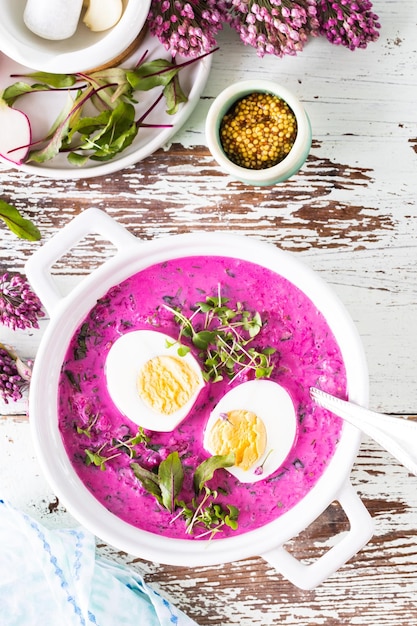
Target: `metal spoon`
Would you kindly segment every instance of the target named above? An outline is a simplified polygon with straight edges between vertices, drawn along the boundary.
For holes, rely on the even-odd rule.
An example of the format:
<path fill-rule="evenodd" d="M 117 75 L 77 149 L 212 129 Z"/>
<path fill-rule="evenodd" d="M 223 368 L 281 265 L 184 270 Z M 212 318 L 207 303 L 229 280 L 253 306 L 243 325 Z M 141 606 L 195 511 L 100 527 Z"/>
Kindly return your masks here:
<path fill-rule="evenodd" d="M 351 402 L 340 399 L 312 386 L 310 394 L 317 404 L 330 411 L 353 425 L 371 437 L 394 456 L 398 460 L 412 473 L 417 475 L 417 422 L 398 417 L 377 413 L 359 406 Z"/>

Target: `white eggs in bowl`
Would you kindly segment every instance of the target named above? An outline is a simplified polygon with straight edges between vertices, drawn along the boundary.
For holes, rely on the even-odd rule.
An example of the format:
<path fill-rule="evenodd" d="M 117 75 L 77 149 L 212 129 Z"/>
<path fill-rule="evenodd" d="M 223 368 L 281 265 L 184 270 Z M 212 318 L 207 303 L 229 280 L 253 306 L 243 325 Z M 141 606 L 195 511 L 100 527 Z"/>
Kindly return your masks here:
<path fill-rule="evenodd" d="M 27 0 L 15 0 L 11 2 L 0 2 L 0 51 L 22 65 L 35 70 L 56 73 L 72 73 L 86 71 L 106 64 L 125 52 L 135 41 L 145 24 L 149 10 L 150 0 L 123 0 L 123 15 L 114 27 L 104 31 L 96 32 L 87 27 L 81 19 L 74 34 L 66 39 L 58 40 L 47 39 L 39 36 L 30 30 L 24 22 L 24 16 Z M 63 14 L 59 9 L 62 3 L 58 2 L 51 2 L 49 21 L 58 24 Z M 38 5 L 40 10 L 45 3 L 43 2 Z"/>

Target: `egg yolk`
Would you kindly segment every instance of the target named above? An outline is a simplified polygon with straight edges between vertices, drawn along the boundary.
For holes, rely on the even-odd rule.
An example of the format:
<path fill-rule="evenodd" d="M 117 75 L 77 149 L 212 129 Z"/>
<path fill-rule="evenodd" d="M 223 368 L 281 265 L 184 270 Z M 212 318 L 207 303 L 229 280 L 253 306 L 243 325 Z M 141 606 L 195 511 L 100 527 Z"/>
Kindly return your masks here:
<path fill-rule="evenodd" d="M 214 424 L 208 436 L 208 447 L 212 450 L 214 454 L 225 455 L 233 452 L 235 455 L 235 465 L 244 470 L 250 469 L 259 459 L 265 451 L 267 438 L 265 426 L 262 420 L 254 413 L 250 411 L 240 410 L 233 410 L 222 415 Z"/>
<path fill-rule="evenodd" d="M 170 415 L 183 407 L 192 397 L 198 388 L 199 384 L 199 380 L 196 372 L 190 367 L 188 363 L 176 357 L 163 355 L 155 357 L 146 362 L 139 374 L 137 381 L 137 386 L 139 394 L 144 402 L 154 410 L 163 415 Z"/>

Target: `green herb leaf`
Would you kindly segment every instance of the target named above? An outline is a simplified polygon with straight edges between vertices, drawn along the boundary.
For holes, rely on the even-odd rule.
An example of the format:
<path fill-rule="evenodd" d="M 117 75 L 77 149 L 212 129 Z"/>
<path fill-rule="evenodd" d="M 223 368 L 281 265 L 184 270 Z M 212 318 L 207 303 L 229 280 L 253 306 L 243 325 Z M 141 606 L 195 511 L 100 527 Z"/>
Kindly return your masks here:
<path fill-rule="evenodd" d="M 190 352 L 190 348 L 188 346 L 180 345 L 177 351 L 177 353 L 180 357 L 184 357 L 185 356 Z"/>
<path fill-rule="evenodd" d="M 111 110 L 106 110 L 93 117 L 88 117 L 78 118 L 74 120 L 69 130 L 68 136 L 68 140 L 71 141 L 74 135 L 78 133 L 82 136 L 82 141 L 86 141 L 93 133 L 105 130 L 109 123 L 111 118 Z"/>
<path fill-rule="evenodd" d="M 183 467 L 177 451 L 170 454 L 159 466 L 158 475 L 163 505 L 170 511 L 173 512 L 175 508 L 175 500 L 181 490 L 184 477 Z"/>
<path fill-rule="evenodd" d="M 229 514 L 224 517 L 225 524 L 234 530 L 238 529 L 238 524 L 239 510 L 238 508 L 232 505 L 227 505 L 228 511 L 229 509 Z"/>
<path fill-rule="evenodd" d="M 31 85 L 25 82 L 20 82 L 20 81 L 13 84 L 8 87 L 3 91 L 2 96 L 3 100 L 6 101 L 9 106 L 12 106 L 19 97 L 29 93 L 40 91 L 48 91 L 48 86 L 44 84 L 37 84 Z"/>
<path fill-rule="evenodd" d="M 176 76 L 180 69 L 180 68 L 168 60 L 162 59 L 159 59 L 142 64 L 133 70 L 126 71 L 126 78 L 134 90 L 146 91 L 158 86 L 166 86 Z"/>
<path fill-rule="evenodd" d="M 39 149 L 30 151 L 27 162 L 34 162 L 43 163 L 51 159 L 57 155 L 68 132 L 70 121 L 70 116 L 73 106 L 73 102 L 71 98 L 68 98 L 66 106 L 61 112 L 51 129 L 46 139 L 46 144 Z"/>
<path fill-rule="evenodd" d="M 262 323 L 260 315 L 257 311 L 251 320 L 246 320 L 243 327 L 248 331 L 250 337 L 252 338 L 256 336 L 258 334 L 262 327 Z"/>
<path fill-rule="evenodd" d="M 108 122 L 101 132 L 93 138 L 92 145 L 87 145 L 87 149 L 93 149 L 92 160 L 106 161 L 114 157 L 115 155 L 124 150 L 132 143 L 138 132 L 138 127 L 135 121 L 135 110 L 133 105 L 121 101 L 113 111 L 112 111 Z"/>
<path fill-rule="evenodd" d="M 77 426 L 76 428 L 77 434 L 83 434 L 87 436 L 89 438 L 91 438 L 91 434 L 89 430 L 87 429 L 82 429 L 81 427 Z"/>
<path fill-rule="evenodd" d="M 215 342 L 217 337 L 216 332 L 210 331 L 201 331 L 194 334 L 192 338 L 193 343 L 198 349 L 206 350 L 210 344 Z"/>
<path fill-rule="evenodd" d="M 19 81 L 5 88 L 1 95 L 2 98 L 7 102 L 10 107 L 18 98 L 26 94 L 41 91 L 50 91 L 51 89 L 66 89 L 71 87 L 76 83 L 78 79 L 76 75 L 55 74 L 40 72 L 36 72 L 31 74 L 26 75 L 28 78 L 41 80 L 43 82 L 31 84 L 23 81 Z"/>
<path fill-rule="evenodd" d="M 177 114 L 180 104 L 187 102 L 187 97 L 183 91 L 180 84 L 178 75 L 175 75 L 171 81 L 166 85 L 163 92 L 166 102 L 166 110 L 167 114 L 172 115 Z"/>
<path fill-rule="evenodd" d="M 79 381 L 75 376 L 73 372 L 69 370 L 64 370 L 64 373 L 66 376 L 71 385 L 76 391 L 81 392 L 80 382 Z"/>
<path fill-rule="evenodd" d="M 95 84 L 104 85 L 102 84 L 116 85 L 125 89 L 132 90 L 126 76 L 127 72 L 124 68 L 118 67 L 113 67 L 111 68 L 105 69 L 94 72 L 90 74 L 91 81 Z M 119 97 L 120 93 L 121 92 L 117 92 Z"/>
<path fill-rule="evenodd" d="M 74 360 L 81 360 L 85 358 L 87 354 L 86 340 L 89 334 L 89 323 L 85 321 L 82 325 L 79 333 L 77 339 L 77 344 L 74 350 Z"/>
<path fill-rule="evenodd" d="M 79 154 L 75 152 L 70 152 L 67 157 L 68 162 L 72 165 L 79 167 L 80 167 L 84 166 L 87 161 L 89 160 L 90 156 L 88 153 L 83 154 Z"/>
<path fill-rule="evenodd" d="M 86 464 L 88 465 L 93 464 L 98 467 L 99 467 L 101 471 L 105 471 L 106 467 L 105 468 L 105 464 L 108 459 L 105 457 L 99 454 L 88 449 L 85 449 L 86 459 Z"/>
<path fill-rule="evenodd" d="M 157 475 L 143 467 L 137 463 L 131 463 L 131 467 L 137 479 L 139 480 L 146 491 L 155 497 L 160 504 L 163 504 L 162 500 L 162 496 L 158 475 Z"/>
<path fill-rule="evenodd" d="M 217 469 L 229 467 L 233 466 L 235 463 L 235 453 L 230 453 L 227 455 L 215 455 L 210 457 L 204 461 L 196 468 L 193 479 L 193 485 L 196 493 L 199 493 L 204 487 L 206 482 L 210 480 Z"/>
<path fill-rule="evenodd" d="M 8 227 L 17 237 L 31 241 L 38 241 L 41 237 L 40 231 L 30 220 L 24 219 L 16 208 L 2 200 L 0 200 L 0 219 L 3 220 Z"/>
<path fill-rule="evenodd" d="M 75 74 L 57 74 L 45 72 L 38 71 L 33 73 L 25 74 L 24 76 L 31 79 L 40 81 L 45 84 L 56 89 L 68 88 L 74 85 L 80 78 Z"/>
<path fill-rule="evenodd" d="M 150 437 L 145 434 L 143 427 L 140 426 L 135 436 L 130 440 L 130 444 L 132 445 L 145 444 L 149 443 L 150 439 Z"/>

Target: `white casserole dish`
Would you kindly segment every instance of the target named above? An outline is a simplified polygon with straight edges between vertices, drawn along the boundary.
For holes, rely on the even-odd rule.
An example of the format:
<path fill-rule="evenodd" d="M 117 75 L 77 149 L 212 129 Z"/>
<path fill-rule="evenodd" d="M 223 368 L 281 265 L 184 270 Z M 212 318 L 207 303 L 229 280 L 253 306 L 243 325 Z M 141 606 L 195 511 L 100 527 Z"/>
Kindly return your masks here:
<path fill-rule="evenodd" d="M 260 555 L 299 588 L 313 589 L 359 551 L 372 535 L 373 527 L 371 517 L 350 483 L 349 475 L 360 444 L 360 431 L 345 423 L 334 455 L 320 479 L 300 502 L 272 523 L 238 536 L 214 540 L 189 541 L 159 536 L 136 528 L 118 518 L 103 507 L 85 487 L 75 472 L 66 454 L 58 427 L 57 392 L 60 371 L 68 344 L 79 323 L 108 289 L 144 268 L 177 256 L 212 255 L 227 256 L 257 262 L 285 277 L 304 292 L 324 315 L 340 347 L 346 368 L 349 399 L 364 406 L 368 400 L 368 379 L 366 362 L 359 336 L 347 312 L 328 286 L 313 272 L 291 255 L 267 244 L 243 237 L 219 233 L 193 233 L 145 242 L 139 241 L 105 213 L 94 208 L 84 211 L 34 254 L 26 265 L 28 279 L 41 299 L 51 318 L 37 354 L 30 391 L 30 419 L 35 449 L 46 478 L 61 501 L 78 521 L 100 538 L 122 550 L 148 560 L 178 566 L 192 566 L 212 565 Z M 67 296 L 60 295 L 50 270 L 55 261 L 64 255 L 85 236 L 93 233 L 98 234 L 113 243 L 117 250 L 115 256 L 85 278 Z M 350 529 L 322 556 L 312 564 L 303 564 L 286 551 L 284 544 L 307 527 L 335 500 L 340 503 L 350 521 Z"/>

